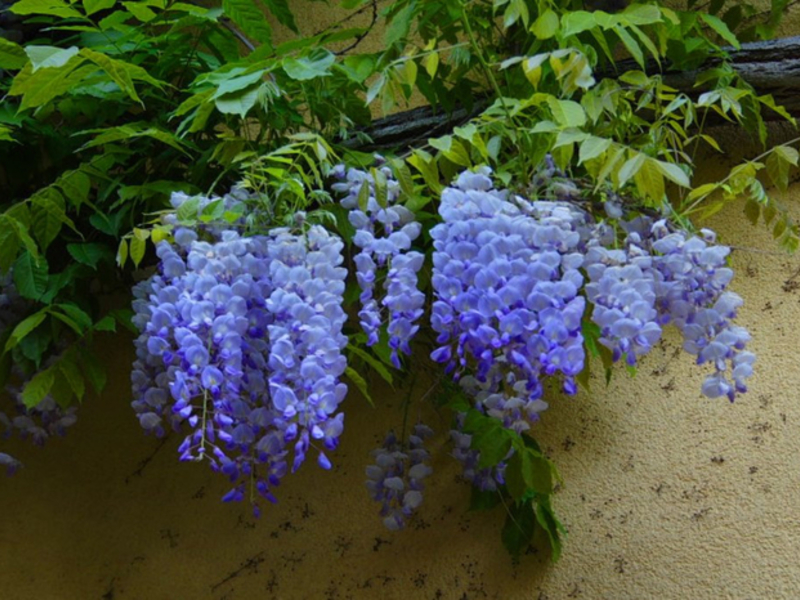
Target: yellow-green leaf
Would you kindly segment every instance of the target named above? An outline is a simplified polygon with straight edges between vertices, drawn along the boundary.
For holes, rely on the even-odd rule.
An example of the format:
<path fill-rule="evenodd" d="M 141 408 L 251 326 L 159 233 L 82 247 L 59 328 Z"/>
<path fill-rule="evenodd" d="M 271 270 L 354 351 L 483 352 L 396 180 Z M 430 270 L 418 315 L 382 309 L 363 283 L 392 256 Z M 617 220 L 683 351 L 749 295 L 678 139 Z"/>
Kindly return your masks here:
<path fill-rule="evenodd" d="M 55 378 L 55 373 L 51 367 L 37 373 L 25 386 L 22 393 L 22 400 L 24 405 L 28 408 L 32 408 L 38 405 L 49 393 L 53 385 Z"/>
<path fill-rule="evenodd" d="M 531 31 L 537 38 L 542 40 L 551 38 L 557 33 L 559 26 L 559 17 L 553 10 L 548 8 L 536 20 L 531 27 Z"/>
<path fill-rule="evenodd" d="M 130 256 L 134 264 L 137 268 L 141 262 L 144 256 L 146 248 L 146 242 L 138 237 L 132 237 L 129 242 L 130 248 Z"/>

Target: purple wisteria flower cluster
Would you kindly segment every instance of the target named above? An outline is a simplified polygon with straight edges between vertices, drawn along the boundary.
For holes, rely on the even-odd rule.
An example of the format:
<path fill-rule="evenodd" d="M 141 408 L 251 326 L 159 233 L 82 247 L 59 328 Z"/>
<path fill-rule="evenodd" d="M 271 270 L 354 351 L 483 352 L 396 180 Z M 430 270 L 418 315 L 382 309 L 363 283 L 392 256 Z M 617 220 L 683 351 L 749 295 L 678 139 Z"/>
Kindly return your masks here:
<path fill-rule="evenodd" d="M 137 356 L 132 377 L 135 410 L 144 430 L 159 435 L 187 424 L 191 431 L 179 448 L 182 461 L 208 459 L 212 469 L 226 475 L 235 486 L 222 499 L 242 501 L 249 481 L 262 498 L 275 502 L 272 490 L 290 469 L 297 470 L 316 442 L 317 462 L 326 470 L 332 466 L 324 451 L 335 449 L 343 429 L 343 414 L 337 411 L 347 387 L 338 381 L 347 366 L 342 353 L 347 341 L 341 331 L 346 317 L 342 307 L 346 270 L 341 267 L 343 242 L 317 225 L 299 234 L 282 227 L 265 235 L 245 237 L 233 229 L 208 228 L 202 241 L 196 232 L 181 227 L 174 231 L 174 243 L 160 242 L 156 248 L 160 260 L 158 272 L 135 288 L 134 323 L 142 333 L 136 341 Z M 251 489 L 254 512 L 259 512 Z"/>
<path fill-rule="evenodd" d="M 64 436 L 66 429 L 77 421 L 77 407 L 61 407 L 49 393 L 35 407 L 27 408 L 22 400 L 22 392 L 31 375 L 25 373 L 19 365 L 15 363 L 12 367 L 10 382 L 6 385 L 0 400 L 0 439 L 16 435 L 23 439 L 30 439 L 35 445 L 43 446 L 51 436 Z M 22 319 L 30 308 L 29 303 L 17 293 L 10 270 L 0 281 L 0 339 Z M 14 474 L 23 464 L 9 454 L 0 452 L 0 468 L 4 467 L 8 475 Z M 56 353 L 43 361 L 42 368 L 47 368 L 54 364 L 59 358 Z"/>
<path fill-rule="evenodd" d="M 656 295 L 657 271 L 654 266 L 654 258 L 645 247 L 638 232 L 630 231 L 622 249 L 609 249 L 601 245 L 598 240 L 592 240 L 586 255 L 585 267 L 590 280 L 585 287 L 586 298 L 593 304 L 592 319 L 600 328 L 600 343 L 612 350 L 612 359 L 617 362 L 624 356 L 628 365 L 635 366 L 639 357 L 649 352 L 661 336 L 663 322 L 656 309 Z"/>
<path fill-rule="evenodd" d="M 746 380 L 753 374 L 754 354 L 743 349 L 751 337 L 746 330 L 732 322 L 743 302 L 740 296 L 726 289 L 734 274 L 725 262 L 731 248 L 715 244 L 716 236 L 712 231 L 705 229 L 700 232 L 701 236 L 690 235 L 683 231 L 672 231 L 663 219 L 649 224 L 649 240 L 654 256 L 654 266 L 657 271 L 657 308 L 663 321 L 673 323 L 682 333 L 684 340 L 684 350 L 697 357 L 697 365 L 712 363 L 715 373 L 707 377 L 702 386 L 702 393 L 711 398 L 726 396 L 733 402 L 736 394 L 747 392 Z"/>
<path fill-rule="evenodd" d="M 663 326 L 672 322 L 684 336 L 684 350 L 697 357 L 697 364 L 713 363 L 715 372 L 707 377 L 701 388 L 703 394 L 711 398 L 726 396 L 733 401 L 736 394 L 747 391 L 746 380 L 752 375 L 755 356 L 743 349 L 751 337 L 745 329 L 731 323 L 742 303 L 741 297 L 726 289 L 734 273 L 725 265 L 730 248 L 715 244 L 716 235 L 705 228 L 698 236 L 671 229 L 666 221 L 641 216 L 621 224 L 627 234 L 624 249 L 609 250 L 594 242 L 587 254 L 587 270 L 591 283 L 586 285 L 587 298 L 594 304 L 592 319 L 601 329 L 600 342 L 612 350 L 613 359 L 618 360 L 624 355 L 629 365 L 635 365 L 638 357 L 647 353 L 660 338 Z"/>
<path fill-rule="evenodd" d="M 519 197 L 509 199 L 507 192 L 494 190 L 488 169 L 476 173 L 464 172 L 453 186 L 443 191 L 439 212 L 444 222 L 434 227 L 433 286 L 436 297 L 431 321 L 439 346 L 431 355 L 458 379 L 464 372 L 472 375 L 469 386 L 480 408 L 517 432 L 525 431 L 547 405 L 542 401 L 544 376 L 562 375 L 565 393 L 576 393 L 575 377 L 585 367 L 581 321 L 586 301 L 578 293 L 583 284 L 580 228 L 584 227 L 585 215 L 569 206 L 550 202 L 530 203 Z"/>
<path fill-rule="evenodd" d="M 421 233 L 421 225 L 414 220 L 414 214 L 398 202 L 400 195 L 400 184 L 394 179 L 390 168 L 384 166 L 369 172 L 352 168 L 347 171 L 341 164 L 333 173 L 340 181 L 331 186 L 335 191 L 346 194 L 340 204 L 349 210 L 348 219 L 357 231 L 352 242 L 361 250 L 355 258 L 357 280 L 361 290 L 359 319 L 362 327 L 367 336 L 367 346 L 378 343 L 380 328 L 385 319 L 381 306 L 389 313 L 387 329 L 392 362 L 397 368 L 401 367 L 399 353 L 411 355 L 410 342 L 420 327 L 415 323 L 423 315 L 424 295 L 418 288 L 418 273 L 423 266 L 424 255 L 410 249 L 413 242 Z M 384 277 L 382 299 L 376 298 L 376 286 L 380 277 Z M 376 186 L 380 186 L 382 193 L 378 193 Z"/>
<path fill-rule="evenodd" d="M 380 502 L 384 525 L 391 530 L 397 530 L 404 527 L 406 519 L 411 516 L 423 501 L 424 479 L 432 473 L 431 467 L 426 462 L 431 456 L 424 446 L 424 441 L 433 435 L 433 431 L 422 423 L 417 423 L 405 444 L 401 444 L 393 432 L 388 434 L 382 446 L 372 451 L 375 463 L 366 468 L 367 481 L 366 486 L 373 500 Z"/>

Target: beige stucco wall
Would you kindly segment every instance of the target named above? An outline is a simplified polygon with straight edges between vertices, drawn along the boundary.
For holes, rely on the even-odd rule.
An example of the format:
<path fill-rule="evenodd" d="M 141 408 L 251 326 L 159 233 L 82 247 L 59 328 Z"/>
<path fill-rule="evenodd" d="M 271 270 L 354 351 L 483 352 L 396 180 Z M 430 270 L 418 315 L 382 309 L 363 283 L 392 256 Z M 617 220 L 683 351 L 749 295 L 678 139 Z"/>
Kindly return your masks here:
<path fill-rule="evenodd" d="M 11 441 L 6 448 L 25 462 L 26 468 L 13 479 L 0 478 L 0 600 L 147 599 L 471 599 L 800 599 L 800 355 L 797 350 L 800 327 L 800 257 L 781 254 L 764 229 L 747 225 L 736 202 L 709 223 L 736 247 L 734 289 L 746 299 L 739 321 L 751 331 L 759 363 L 750 391 L 734 404 L 700 397 L 702 374 L 671 336 L 644 360 L 636 379 L 620 370 L 609 388 L 596 381 L 593 395 L 554 399 L 534 433 L 559 467 L 566 483 L 555 496 L 555 506 L 569 532 L 562 560 L 554 565 L 533 554 L 512 565 L 499 541 L 502 512 L 466 513 L 470 489 L 457 481 L 457 464 L 446 455 L 447 416 L 424 407 L 422 415 L 439 433 L 432 445 L 435 471 L 415 525 L 400 533 L 385 532 L 363 487 L 363 468 L 386 430 L 400 425 L 399 405 L 407 392 L 375 388 L 380 407 L 374 410 L 354 391 L 346 401 L 346 433 L 330 474 L 309 463 L 279 489 L 280 502 L 255 522 L 244 507 L 219 503 L 227 483 L 203 465 L 179 464 L 175 436 L 164 443 L 144 437 L 128 405 L 131 339 L 122 334 L 103 343 L 112 377 L 102 398 L 88 398 L 70 435 L 41 450 Z M 780 195 L 800 219 L 800 185 Z M 706 160 L 703 171 L 716 174 L 735 157 Z M 417 398 L 427 390 L 423 376 L 414 384 Z M 731 147 L 742 145 L 733 132 Z"/>

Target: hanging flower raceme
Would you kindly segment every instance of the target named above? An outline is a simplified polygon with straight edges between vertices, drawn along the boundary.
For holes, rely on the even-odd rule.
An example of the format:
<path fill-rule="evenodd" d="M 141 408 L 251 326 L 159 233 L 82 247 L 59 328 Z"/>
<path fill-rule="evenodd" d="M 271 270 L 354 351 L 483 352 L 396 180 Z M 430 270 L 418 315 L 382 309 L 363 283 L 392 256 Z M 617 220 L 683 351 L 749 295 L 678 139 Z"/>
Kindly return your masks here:
<path fill-rule="evenodd" d="M 235 485 L 223 500 L 243 500 L 248 480 L 262 497 L 275 502 L 272 490 L 288 470 L 290 443 L 294 442 L 293 469 L 300 466 L 314 438 L 333 450 L 343 429 L 342 415 L 335 412 L 347 389 L 337 380 L 346 367 L 341 351 L 347 342 L 341 331 L 345 318 L 341 305 L 346 271 L 340 267 L 342 242 L 316 225 L 301 235 L 280 228 L 265 236 L 242 237 L 238 231 L 216 227 L 204 232 L 209 241 L 201 241 L 195 231 L 179 228 L 174 233 L 174 244 L 163 241 L 158 244 L 159 272 L 137 286 L 134 323 L 140 330 L 132 380 L 135 410 L 144 429 L 157 435 L 186 424 L 191 431 L 179 448 L 182 460 L 208 459 L 212 468 L 225 474 Z M 327 469 L 331 464 L 322 450 L 317 461 Z"/>
<path fill-rule="evenodd" d="M 375 462 L 366 468 L 367 481 L 366 486 L 373 500 L 380 502 L 384 525 L 391 530 L 398 530 L 404 527 L 407 518 L 411 516 L 423 501 L 424 480 L 433 472 L 427 462 L 431 456 L 424 446 L 424 441 L 433 435 L 433 431 L 422 423 L 418 423 L 404 444 L 399 441 L 392 431 L 388 434 L 382 446 L 371 452 Z"/>
<path fill-rule="evenodd" d="M 355 259 L 357 281 L 361 289 L 360 299 L 362 307 L 359 314 L 361 325 L 367 336 L 367 346 L 378 343 L 380 328 L 384 321 L 382 306 L 388 314 L 387 329 L 392 363 L 400 369 L 399 353 L 411 355 L 410 341 L 419 329 L 416 322 L 423 314 L 424 296 L 418 289 L 418 274 L 424 262 L 424 255 L 409 249 L 421 232 L 420 224 L 414 220 L 414 214 L 399 203 L 400 189 L 398 182 L 392 178 L 392 171 L 387 167 L 380 167 L 371 173 L 355 169 L 346 170 L 341 165 L 335 173 L 341 181 L 332 185 L 334 190 L 347 195 L 341 200 L 341 205 L 349 210 L 348 220 L 357 230 L 352 242 L 361 250 Z M 380 277 L 384 277 L 383 298 L 376 298 L 376 285 Z"/>
<path fill-rule="evenodd" d="M 434 267 L 432 283 L 436 294 L 431 320 L 439 345 L 431 356 L 457 378 L 466 372 L 473 375 L 479 407 L 502 420 L 505 425 L 518 431 L 526 430 L 544 408 L 542 378 L 560 373 L 564 376 L 563 388 L 569 393 L 576 392 L 575 377 L 584 367 L 584 357 L 581 321 L 586 300 L 577 294 L 584 281 L 579 269 L 583 263 L 583 255 L 577 250 L 582 239 L 578 230 L 586 217 L 566 206 L 548 202 L 529 203 L 521 198 L 508 199 L 508 194 L 493 189 L 488 170 L 461 174 L 454 187 L 444 189 L 439 210 L 444 222 L 430 231 L 434 241 Z"/>

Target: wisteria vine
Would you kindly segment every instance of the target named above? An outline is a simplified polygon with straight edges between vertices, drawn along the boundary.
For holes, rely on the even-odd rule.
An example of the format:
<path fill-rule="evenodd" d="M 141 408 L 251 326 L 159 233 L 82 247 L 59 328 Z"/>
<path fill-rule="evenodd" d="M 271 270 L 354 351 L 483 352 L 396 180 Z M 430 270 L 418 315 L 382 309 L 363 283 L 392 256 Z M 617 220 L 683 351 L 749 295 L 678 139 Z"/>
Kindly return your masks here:
<path fill-rule="evenodd" d="M 401 370 L 401 356 L 409 356 L 429 297 L 419 283 L 426 260 L 423 241 L 432 239 L 429 318 L 435 337 L 431 358 L 455 381 L 470 404 L 455 411 L 450 439 L 464 478 L 482 492 L 501 492 L 509 485 L 508 470 L 525 446 L 503 445 L 492 464 L 485 464 L 468 424 L 468 411 L 491 420 L 521 439 L 547 408 L 546 383 L 553 380 L 567 394 L 575 394 L 587 361 L 587 335 L 607 349 L 611 359 L 635 367 L 660 339 L 665 325 L 674 324 L 683 336 L 685 350 L 713 369 L 700 387 L 704 396 L 734 398 L 745 390 L 756 357 L 745 349 L 750 334 L 733 323 L 742 298 L 727 289 L 734 272 L 727 266 L 728 248 L 717 244 L 713 232 L 687 233 L 656 216 L 623 210 L 621 202 L 609 201 L 597 211 L 574 201 L 580 190 L 568 180 L 558 183 L 554 199 L 530 199 L 496 187 L 489 168 L 461 172 L 441 194 L 437 222 L 425 231 L 417 215 L 404 205 L 405 196 L 391 168 L 381 158 L 372 170 L 334 168 L 332 186 L 354 229 L 352 262 L 359 298 L 358 319 L 368 347 L 387 344 L 390 364 Z M 145 433 L 162 436 L 172 429 L 185 435 L 179 449 L 180 461 L 206 461 L 231 482 L 223 501 L 249 501 L 258 516 L 261 498 L 276 503 L 275 489 L 287 473 L 297 471 L 311 452 L 319 466 L 329 470 L 344 427 L 347 315 L 344 308 L 348 271 L 340 237 L 298 214 L 294 224 L 252 233 L 244 217 L 253 198 L 237 188 L 221 199 L 173 194 L 171 211 L 162 221 L 172 234 L 155 245 L 159 264 L 153 275 L 136 285 L 133 322 L 139 332 L 132 378 L 133 408 Z M 426 441 L 435 433 L 420 422 L 407 437 L 389 432 L 366 469 L 368 489 L 388 529 L 401 529 L 423 503 L 424 480 L 432 473 Z M 10 388 L 16 417 L 0 411 L 0 425 L 40 442 L 74 422 L 74 410 L 59 408 L 50 397 L 28 410 Z M 0 300 L 5 320 L 14 321 L 14 287 L 6 280 Z M 532 190 L 564 177 L 547 158 Z M 17 460 L 0 452 L 0 465 L 12 471 L 20 466 Z"/>

